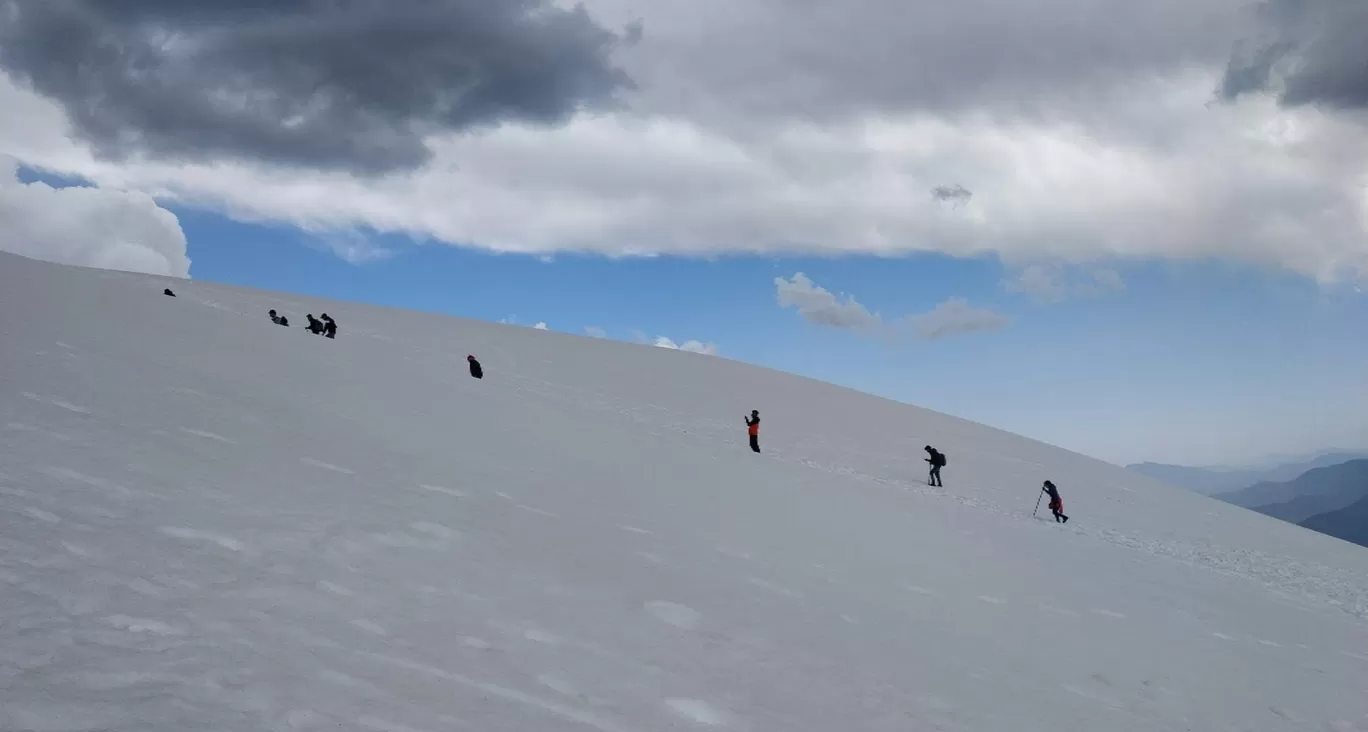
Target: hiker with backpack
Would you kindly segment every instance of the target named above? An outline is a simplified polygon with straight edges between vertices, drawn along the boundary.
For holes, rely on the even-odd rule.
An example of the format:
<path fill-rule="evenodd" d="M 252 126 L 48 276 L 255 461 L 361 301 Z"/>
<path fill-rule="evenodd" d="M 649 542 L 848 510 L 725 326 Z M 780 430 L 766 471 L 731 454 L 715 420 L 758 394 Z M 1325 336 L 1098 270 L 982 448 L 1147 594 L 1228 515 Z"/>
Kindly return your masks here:
<path fill-rule="evenodd" d="M 927 445 L 924 449 L 928 452 L 929 456 L 926 460 L 930 467 L 928 485 L 933 486 L 943 486 L 940 475 L 940 471 L 947 463 L 945 455 L 931 446 Z"/>

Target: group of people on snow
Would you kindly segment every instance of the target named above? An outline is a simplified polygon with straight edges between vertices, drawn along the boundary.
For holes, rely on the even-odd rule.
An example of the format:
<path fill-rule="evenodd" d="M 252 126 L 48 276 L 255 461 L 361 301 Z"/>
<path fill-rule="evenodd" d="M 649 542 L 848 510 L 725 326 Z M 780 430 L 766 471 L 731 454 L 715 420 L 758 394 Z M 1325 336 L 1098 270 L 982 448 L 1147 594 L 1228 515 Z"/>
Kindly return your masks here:
<path fill-rule="evenodd" d="M 947 465 L 947 459 L 944 453 L 927 444 L 924 449 L 929 455 L 925 460 L 929 466 L 928 485 L 942 488 L 941 469 Z M 1041 490 L 1050 496 L 1049 507 L 1058 523 L 1067 523 L 1069 517 L 1063 513 L 1063 503 L 1056 486 L 1051 481 L 1045 480 Z M 760 453 L 759 436 L 760 415 L 758 410 L 754 410 L 743 419 L 747 427 L 750 448 L 756 453 Z"/>
<path fill-rule="evenodd" d="M 323 335 L 327 338 L 335 339 L 337 331 L 337 323 L 326 313 L 322 313 L 319 319 L 310 314 L 306 315 L 307 322 L 306 330 L 316 335 Z M 272 308 L 268 313 L 271 321 L 275 324 L 288 327 L 290 322 L 287 317 L 279 314 Z"/>

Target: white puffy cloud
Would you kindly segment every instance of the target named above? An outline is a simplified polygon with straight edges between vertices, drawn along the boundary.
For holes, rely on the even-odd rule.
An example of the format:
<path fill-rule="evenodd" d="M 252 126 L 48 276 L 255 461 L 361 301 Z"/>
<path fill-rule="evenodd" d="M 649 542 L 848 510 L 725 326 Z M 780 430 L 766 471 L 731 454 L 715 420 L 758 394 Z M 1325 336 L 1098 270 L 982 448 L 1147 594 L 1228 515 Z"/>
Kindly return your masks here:
<path fill-rule="evenodd" d="M 360 227 L 501 252 L 712 255 L 729 253 L 998 255 L 1008 262 L 1231 258 L 1280 267 L 1321 279 L 1368 278 L 1368 196 L 1360 179 L 1368 164 L 1368 136 L 1355 118 L 1252 93 L 1231 101 L 1213 100 L 1227 69 L 1241 11 L 1232 0 L 1109 1 L 1057 10 L 1095 25 L 1085 34 L 1035 22 L 1049 12 L 991 0 L 912 8 L 902 2 L 859 0 L 858 8 L 784 12 L 776 0 L 735 0 L 716 12 L 702 12 L 693 1 L 591 0 L 586 7 L 611 28 L 643 18 L 641 43 L 619 50 L 622 66 L 638 85 L 620 109 L 577 116 L 557 127 L 513 122 L 425 137 L 426 163 L 413 170 L 372 177 L 224 157 L 212 163 L 133 156 L 115 163 L 72 141 L 62 108 L 0 78 L 0 148 L 47 169 L 253 220 L 332 230 Z M 865 319 L 854 307 L 830 311 L 840 324 Z M 756 30 L 765 29 L 767 44 L 754 44 Z"/>
<path fill-rule="evenodd" d="M 144 193 L 80 186 L 57 188 L 42 182 L 22 183 L 17 176 L 17 167 L 9 161 L 0 160 L 0 249 L 38 259 L 60 263 L 188 278 L 190 261 L 186 253 L 187 243 L 176 216 Z"/>
<path fill-rule="evenodd" d="M 677 344 L 674 340 L 664 336 L 659 336 L 654 340 L 653 345 L 657 347 L 673 350 L 679 350 L 708 355 L 716 355 L 718 352 L 718 347 L 712 343 L 706 343 L 696 340 L 688 340 L 681 344 Z"/>
<path fill-rule="evenodd" d="M 859 329 L 877 328 L 882 324 L 879 317 L 871 313 L 850 295 L 843 301 L 831 292 L 816 284 L 800 271 L 788 279 L 780 277 L 774 279 L 778 302 L 781 307 L 794 307 L 804 319 L 817 324 L 840 328 Z"/>
<path fill-rule="evenodd" d="M 533 328 L 537 330 L 544 330 L 542 331 L 548 330 L 548 325 L 543 321 L 534 324 Z"/>
<path fill-rule="evenodd" d="M 933 340 L 950 335 L 996 330 L 1005 326 L 1009 322 L 1006 317 L 990 310 L 974 308 L 961 298 L 950 298 L 926 313 L 909 316 L 905 319 L 922 339 Z"/>

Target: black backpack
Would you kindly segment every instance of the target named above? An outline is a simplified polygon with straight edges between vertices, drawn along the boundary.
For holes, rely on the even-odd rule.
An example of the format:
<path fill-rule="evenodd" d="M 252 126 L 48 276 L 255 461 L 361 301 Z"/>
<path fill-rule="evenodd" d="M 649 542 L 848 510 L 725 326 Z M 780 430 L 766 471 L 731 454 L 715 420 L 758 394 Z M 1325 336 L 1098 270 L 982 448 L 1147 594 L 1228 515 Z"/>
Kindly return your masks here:
<path fill-rule="evenodd" d="M 938 451 L 935 456 L 937 466 L 943 467 L 947 465 L 947 459 L 944 453 Z"/>

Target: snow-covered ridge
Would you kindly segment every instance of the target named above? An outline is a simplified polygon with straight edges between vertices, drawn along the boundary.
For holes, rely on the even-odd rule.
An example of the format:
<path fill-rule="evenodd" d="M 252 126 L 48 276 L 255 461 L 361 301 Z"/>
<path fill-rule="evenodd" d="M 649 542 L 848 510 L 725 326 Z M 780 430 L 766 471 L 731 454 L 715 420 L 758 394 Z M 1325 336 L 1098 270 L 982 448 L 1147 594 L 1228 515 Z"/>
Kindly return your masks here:
<path fill-rule="evenodd" d="M 0 730 L 813 730 L 1368 730 L 1368 551 L 990 427 L 727 359 L 431 315 L 208 284 L 65 267 L 0 254 Z M 1064 527 L 1030 515 L 1043 479 L 1057 483 L 1073 520 Z M 944 489 L 926 487 L 922 445 L 947 452 Z M 335 342 L 304 333 L 302 315 L 329 312 L 341 326 Z M 748 451 L 742 414 L 762 411 L 761 456 Z M 484 362 L 485 380 L 467 377 L 466 353 Z M 291 317 L 290 329 L 270 324 L 271 307 Z"/>

